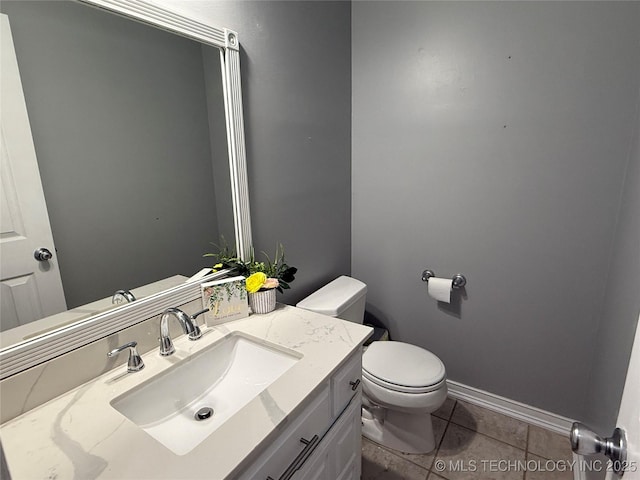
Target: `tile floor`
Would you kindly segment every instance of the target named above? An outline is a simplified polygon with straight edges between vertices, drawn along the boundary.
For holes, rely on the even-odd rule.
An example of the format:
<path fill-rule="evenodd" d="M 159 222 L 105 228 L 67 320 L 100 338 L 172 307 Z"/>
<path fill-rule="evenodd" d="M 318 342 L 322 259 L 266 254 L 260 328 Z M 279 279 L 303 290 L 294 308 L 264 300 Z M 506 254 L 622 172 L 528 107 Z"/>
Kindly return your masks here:
<path fill-rule="evenodd" d="M 404 454 L 386 449 L 364 438 L 362 452 L 362 480 L 474 480 L 478 479 L 503 480 L 573 480 L 571 468 L 572 456 L 568 438 L 561 435 L 469 403 L 448 398 L 444 405 L 432 415 L 437 448 L 429 454 L 421 455 Z"/>

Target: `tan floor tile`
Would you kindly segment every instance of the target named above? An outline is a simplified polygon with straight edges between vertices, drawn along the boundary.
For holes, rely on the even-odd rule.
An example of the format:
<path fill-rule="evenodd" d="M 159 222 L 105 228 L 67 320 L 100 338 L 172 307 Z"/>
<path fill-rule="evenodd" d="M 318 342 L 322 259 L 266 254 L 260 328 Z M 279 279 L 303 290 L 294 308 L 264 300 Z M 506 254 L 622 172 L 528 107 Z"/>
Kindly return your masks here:
<path fill-rule="evenodd" d="M 573 480 L 574 476 L 569 461 L 559 460 L 550 460 L 527 453 L 526 476 L 526 480 Z"/>
<path fill-rule="evenodd" d="M 432 417 L 434 435 L 435 437 L 435 444 L 436 446 L 433 452 L 426 454 L 419 455 L 415 454 L 399 453 L 400 456 L 427 469 L 430 469 L 434 459 L 437 450 L 443 437 L 447 424 L 445 420 L 436 417 Z"/>
<path fill-rule="evenodd" d="M 522 480 L 524 476 L 524 469 L 509 468 L 509 464 L 517 462 L 523 463 L 525 459 L 525 452 L 510 445 L 454 424 L 449 424 L 432 468 L 433 472 L 450 480 L 476 480 L 481 479 L 504 480 Z"/>
<path fill-rule="evenodd" d="M 456 400 L 448 396 L 447 398 L 441 407 L 431 415 L 441 418 L 445 420 L 449 420 L 450 418 L 456 403 Z"/>
<path fill-rule="evenodd" d="M 455 409 L 451 418 L 452 422 L 496 439 L 505 442 L 522 449 L 526 449 L 527 435 L 527 429 L 528 425 L 526 423 L 496 412 L 459 400 L 456 404 Z"/>
<path fill-rule="evenodd" d="M 424 480 L 427 478 L 428 470 L 406 460 L 386 450 L 363 437 L 362 460 L 362 480 Z"/>
<path fill-rule="evenodd" d="M 568 436 L 564 436 L 536 426 L 531 425 L 529 428 L 528 452 L 537 455 L 546 459 L 551 459 L 572 460 L 572 453 Z"/>
<path fill-rule="evenodd" d="M 445 478 L 438 475 L 434 473 L 430 473 L 428 479 L 426 480 L 446 480 Z"/>

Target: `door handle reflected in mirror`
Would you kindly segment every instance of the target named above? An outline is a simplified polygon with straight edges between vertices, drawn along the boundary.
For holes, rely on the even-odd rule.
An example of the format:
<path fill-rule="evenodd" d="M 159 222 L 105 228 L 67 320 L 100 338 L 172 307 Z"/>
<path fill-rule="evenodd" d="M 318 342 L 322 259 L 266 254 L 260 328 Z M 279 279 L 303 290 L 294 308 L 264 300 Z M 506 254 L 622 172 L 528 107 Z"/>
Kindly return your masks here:
<path fill-rule="evenodd" d="M 34 257 L 37 261 L 42 262 L 50 260 L 53 256 L 53 255 L 49 249 L 45 248 L 42 247 L 37 249 L 34 253 Z"/>

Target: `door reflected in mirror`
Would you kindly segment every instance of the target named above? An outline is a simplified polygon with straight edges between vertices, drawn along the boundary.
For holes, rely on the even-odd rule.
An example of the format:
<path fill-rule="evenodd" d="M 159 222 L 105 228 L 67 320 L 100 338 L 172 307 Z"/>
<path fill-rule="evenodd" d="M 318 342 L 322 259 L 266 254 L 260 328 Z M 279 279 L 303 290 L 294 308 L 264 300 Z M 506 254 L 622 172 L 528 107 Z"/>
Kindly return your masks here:
<path fill-rule="evenodd" d="M 188 277 L 210 264 L 201 255 L 223 236 L 233 245 L 234 227 L 219 49 L 71 1 L 3 1 L 0 8 L 9 18 L 43 188 L 67 307 L 74 308 L 109 297 L 118 289 L 133 289 L 176 275 Z M 1 324 L 3 330 L 16 326 Z"/>

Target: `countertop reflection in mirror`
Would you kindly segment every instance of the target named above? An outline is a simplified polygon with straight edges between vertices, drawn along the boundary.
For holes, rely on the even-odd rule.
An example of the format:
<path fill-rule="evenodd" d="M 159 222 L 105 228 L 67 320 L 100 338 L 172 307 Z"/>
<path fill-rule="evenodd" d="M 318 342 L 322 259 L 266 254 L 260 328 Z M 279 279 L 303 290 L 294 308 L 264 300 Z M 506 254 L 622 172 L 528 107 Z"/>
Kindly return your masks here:
<path fill-rule="evenodd" d="M 107 16 L 106 26 L 90 26 L 76 19 L 76 24 L 90 31 L 79 46 L 63 36 L 57 47 L 65 53 L 62 60 L 52 59 L 41 38 L 31 46 L 28 39 L 15 44 L 19 64 L 21 52 L 39 51 L 45 66 L 27 66 L 33 100 L 26 98 L 39 164 L 48 161 L 47 167 L 40 166 L 68 304 L 71 309 L 111 295 L 115 290 L 145 285 L 177 274 L 188 277 L 206 265 L 201 256 L 223 234 L 242 256 L 249 252 L 251 241 L 237 32 L 209 26 L 140 0 L 82 0 L 85 5 L 75 2 L 15 2 L 29 8 L 61 8 L 72 15 Z M 173 297 L 196 286 L 183 284 L 158 294 L 72 324 L 47 326 L 42 334 L 0 349 L 2 378 L 75 348 L 65 338 L 91 324 L 91 331 L 103 337 L 128 326 L 137 310 L 155 302 L 166 293 Z M 36 78 L 44 70 L 81 96 L 74 100 L 45 78 Z M 92 63 L 99 56 L 123 68 L 101 70 Z M 143 90 L 129 90 L 123 84 L 132 78 Z M 129 74 L 135 63 L 142 63 L 141 76 Z M 58 92 L 51 101 L 40 97 L 48 89 Z M 57 143 L 53 140 L 65 129 L 72 135 Z M 11 17 L 12 2 L 3 2 L 2 11 Z M 78 52 L 89 45 L 90 50 L 77 65 Z M 174 90 L 156 91 L 155 83 L 173 86 Z M 115 28 L 121 35 L 108 40 L 107 30 Z M 15 363 L 15 356 L 29 356 L 36 350 L 41 353 Z M 97 77 L 108 77 L 107 85 L 97 86 Z M 159 42 L 164 58 L 153 62 L 158 49 Z M 147 58 L 134 57 L 134 51 L 147 52 Z M 81 341 L 91 342 L 97 337 L 92 333 Z M 45 131 L 46 124 L 52 124 L 59 130 Z M 171 108 L 166 113 L 156 109 L 167 105 Z M 144 33 L 133 32 L 132 27 L 146 29 Z M 102 45 L 98 42 L 101 36 L 109 43 Z M 177 38 L 179 47 L 167 42 Z M 44 88 L 35 84 L 45 79 Z M 44 14 L 51 21 L 53 11 Z M 142 41 L 154 37 L 150 45 Z M 77 13 L 78 7 L 89 12 Z M 89 126 L 99 127 L 91 133 Z M 99 9 L 120 15 L 110 15 Z"/>

